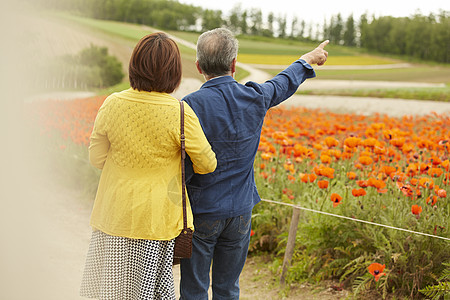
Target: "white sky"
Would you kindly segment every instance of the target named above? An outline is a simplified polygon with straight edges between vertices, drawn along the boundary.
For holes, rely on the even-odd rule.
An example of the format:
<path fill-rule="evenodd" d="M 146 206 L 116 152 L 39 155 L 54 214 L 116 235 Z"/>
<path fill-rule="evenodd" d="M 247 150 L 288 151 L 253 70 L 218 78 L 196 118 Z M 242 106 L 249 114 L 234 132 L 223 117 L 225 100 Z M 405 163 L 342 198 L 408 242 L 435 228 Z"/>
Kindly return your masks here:
<path fill-rule="evenodd" d="M 325 18 L 328 22 L 331 16 L 341 13 L 341 17 L 345 20 L 351 13 L 356 20 L 365 12 L 370 16 L 375 15 L 376 17 L 383 16 L 403 17 L 410 16 L 418 12 L 423 15 L 435 14 L 439 13 L 440 9 L 450 12 L 450 1 L 446 0 L 318 0 L 307 1 L 295 0 L 201 0 L 178 0 L 182 3 L 198 6 L 209 9 L 222 10 L 226 16 L 232 8 L 240 3 L 242 9 L 261 8 L 264 19 L 269 12 L 273 12 L 275 16 L 285 16 L 289 19 L 296 15 L 299 20 L 304 20 L 308 23 L 323 24 Z"/>

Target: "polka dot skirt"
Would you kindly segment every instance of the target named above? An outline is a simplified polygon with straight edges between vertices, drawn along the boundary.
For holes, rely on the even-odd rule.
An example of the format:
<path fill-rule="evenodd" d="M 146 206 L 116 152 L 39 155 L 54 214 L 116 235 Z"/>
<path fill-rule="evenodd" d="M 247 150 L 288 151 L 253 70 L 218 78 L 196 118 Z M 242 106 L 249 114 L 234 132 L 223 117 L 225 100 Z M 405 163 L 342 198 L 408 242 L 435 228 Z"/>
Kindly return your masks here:
<path fill-rule="evenodd" d="M 144 299 L 175 299 L 175 291 L 172 270 L 172 263 L 174 240 L 168 241 L 161 241 L 132 239 L 123 237 L 111 236 L 100 231 L 94 231 L 92 237 L 87 257 L 86 264 L 81 286 L 80 295 L 86 298 L 131 300 Z"/>

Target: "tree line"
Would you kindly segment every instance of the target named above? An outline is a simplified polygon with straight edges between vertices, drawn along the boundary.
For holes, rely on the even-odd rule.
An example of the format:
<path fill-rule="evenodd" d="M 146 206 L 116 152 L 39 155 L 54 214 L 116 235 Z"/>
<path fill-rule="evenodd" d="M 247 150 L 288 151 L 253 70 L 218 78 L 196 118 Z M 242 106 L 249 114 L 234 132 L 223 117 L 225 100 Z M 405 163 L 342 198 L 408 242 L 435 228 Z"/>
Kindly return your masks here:
<path fill-rule="evenodd" d="M 351 15 L 345 18 L 338 13 L 322 24 L 309 24 L 295 16 L 289 19 L 284 15 L 275 15 L 271 11 L 265 18 L 260 9 L 241 9 L 240 5 L 234 7 L 228 15 L 224 15 L 222 11 L 218 10 L 203 9 L 192 5 L 182 4 L 175 0 L 42 0 L 49 7 L 76 11 L 83 15 L 98 19 L 113 20 L 147 25 L 169 30 L 194 31 L 204 31 L 219 27 L 225 26 L 238 35 L 247 35 L 271 37 L 309 41 L 320 41 L 328 38 L 332 43 L 352 47 L 360 47 L 375 52 L 397 55 L 404 55 L 419 59 L 444 63 L 449 63 L 450 43 L 450 27 L 449 12 L 443 11 L 425 16 L 418 14 L 408 17 L 397 18 L 388 16 L 375 17 L 364 14 L 357 19 Z"/>

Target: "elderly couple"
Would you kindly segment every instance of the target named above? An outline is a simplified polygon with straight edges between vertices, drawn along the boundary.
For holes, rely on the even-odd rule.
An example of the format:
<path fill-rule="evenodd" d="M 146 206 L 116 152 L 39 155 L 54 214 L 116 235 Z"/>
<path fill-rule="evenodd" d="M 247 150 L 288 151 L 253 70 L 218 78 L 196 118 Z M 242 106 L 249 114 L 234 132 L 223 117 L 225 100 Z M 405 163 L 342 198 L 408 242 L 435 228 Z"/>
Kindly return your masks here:
<path fill-rule="evenodd" d="M 102 171 L 90 223 L 93 228 L 81 289 L 81 296 L 102 299 L 175 299 L 172 265 L 174 239 L 183 227 L 183 217 L 180 205 L 180 102 L 170 95 L 180 84 L 182 75 L 180 54 L 176 43 L 164 33 L 153 33 L 140 40 L 133 51 L 129 66 L 130 89 L 109 96 L 98 111 L 91 137 L 89 152 L 91 163 Z M 326 41 L 310 52 L 305 54 L 273 78 L 262 84 L 251 82 L 242 85 L 234 80 L 239 43 L 228 29 L 219 28 L 204 33 L 198 38 L 196 67 L 206 80 L 199 90 L 184 97 L 187 169 L 191 171 L 187 184 L 190 207 L 187 218 L 189 227 L 195 228 L 192 258 L 181 260 L 180 299 L 207 300 L 211 271 L 213 299 L 239 299 L 239 277 L 246 260 L 250 236 L 252 209 L 260 200 L 255 184 L 253 166 L 264 118 L 268 109 L 279 104 L 291 96 L 303 81 L 315 76 L 312 64 L 323 65 L 327 58 Z"/>

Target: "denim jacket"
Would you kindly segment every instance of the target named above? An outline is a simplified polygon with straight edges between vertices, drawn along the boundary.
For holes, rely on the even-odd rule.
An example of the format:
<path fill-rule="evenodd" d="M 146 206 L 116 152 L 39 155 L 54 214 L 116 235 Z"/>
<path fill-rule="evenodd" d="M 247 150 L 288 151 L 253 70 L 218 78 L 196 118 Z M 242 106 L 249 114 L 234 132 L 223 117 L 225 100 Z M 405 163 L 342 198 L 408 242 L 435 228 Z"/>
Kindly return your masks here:
<path fill-rule="evenodd" d="M 187 189 L 194 216 L 211 219 L 225 219 L 251 212 L 253 207 L 261 200 L 255 184 L 253 166 L 259 143 L 264 118 L 268 109 L 279 104 L 290 97 L 307 78 L 315 77 L 315 73 L 312 67 L 303 60 L 299 59 L 272 79 L 260 84 L 250 81 L 244 85 L 239 83 L 230 76 L 226 76 L 214 78 L 204 83 L 199 90 L 185 96 L 183 100 L 187 102 L 197 115 L 207 138 L 217 158 L 217 169 L 212 173 L 202 175 L 193 173 L 189 160 L 187 160 Z"/>

